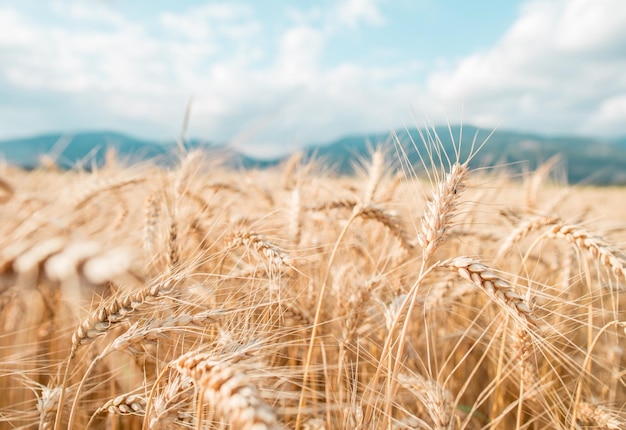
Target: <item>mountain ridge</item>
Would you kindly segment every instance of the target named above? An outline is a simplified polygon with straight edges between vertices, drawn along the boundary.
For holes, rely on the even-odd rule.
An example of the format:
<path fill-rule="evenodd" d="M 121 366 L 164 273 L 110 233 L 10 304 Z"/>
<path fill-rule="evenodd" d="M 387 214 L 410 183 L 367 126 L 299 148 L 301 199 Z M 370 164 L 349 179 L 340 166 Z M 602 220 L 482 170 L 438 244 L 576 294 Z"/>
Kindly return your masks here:
<path fill-rule="evenodd" d="M 531 169 L 556 154 L 561 154 L 567 167 L 568 180 L 572 183 L 587 182 L 599 185 L 626 185 L 626 136 L 615 139 L 569 136 L 547 136 L 536 133 L 505 130 L 490 130 L 468 125 L 462 125 L 463 136 L 460 148 L 460 159 L 465 159 L 469 154 L 474 138 L 476 147 L 488 140 L 471 162 L 471 168 L 497 164 L 512 166 L 513 170 L 525 168 Z M 52 133 L 14 139 L 0 140 L 0 157 L 8 163 L 31 169 L 41 164 L 42 156 L 50 156 L 61 168 L 86 167 L 103 164 L 108 149 L 113 148 L 121 159 L 129 163 L 151 160 L 167 165 L 175 162 L 175 153 L 178 146 L 175 141 L 161 142 L 138 138 L 115 131 L 91 131 L 72 133 Z M 331 166 L 337 174 L 350 174 L 360 159 L 366 159 L 371 148 L 381 144 L 393 146 L 402 145 L 409 163 L 416 166 L 420 164 L 418 151 L 424 151 L 423 139 L 433 141 L 436 137 L 447 154 L 454 154 L 461 134 L 461 125 L 451 125 L 421 130 L 407 129 L 398 132 L 393 140 L 390 133 L 354 134 L 326 143 L 308 145 L 301 149 L 305 157 L 320 159 Z M 262 168 L 276 165 L 290 155 L 266 159 L 255 158 L 235 151 L 226 146 L 191 138 L 183 144 L 189 149 L 201 148 L 229 153 L 232 164 L 246 168 Z"/>

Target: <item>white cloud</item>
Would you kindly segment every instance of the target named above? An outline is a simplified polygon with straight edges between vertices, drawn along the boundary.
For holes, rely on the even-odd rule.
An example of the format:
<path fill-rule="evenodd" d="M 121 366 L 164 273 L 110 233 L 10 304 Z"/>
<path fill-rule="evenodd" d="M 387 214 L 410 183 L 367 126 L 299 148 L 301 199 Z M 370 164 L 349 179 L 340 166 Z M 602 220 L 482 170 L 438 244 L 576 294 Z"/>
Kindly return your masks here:
<path fill-rule="evenodd" d="M 109 8 L 104 4 L 100 4 L 96 2 L 93 2 L 88 5 L 85 3 L 72 3 L 68 5 L 64 5 L 60 3 L 53 3 L 53 10 L 62 15 L 66 15 L 74 21 L 86 22 L 112 25 L 116 27 L 125 27 L 132 25 L 129 21 L 124 18 L 121 14 Z"/>
<path fill-rule="evenodd" d="M 572 0 L 566 7 L 557 27 L 555 41 L 558 47 L 575 52 L 584 52 L 595 55 L 612 54 L 618 54 L 626 49 L 625 25 L 626 21 L 626 9 L 622 0 Z"/>
<path fill-rule="evenodd" d="M 70 128 L 118 128 L 144 136 L 168 138 L 177 135 L 188 97 L 195 97 L 189 135 L 225 141 L 234 139 L 241 149 L 253 152 L 263 143 L 270 152 L 283 152 L 296 142 L 322 141 L 360 130 L 376 131 L 390 128 L 409 116 L 409 94 L 417 88 L 405 79 L 414 69 L 414 64 L 373 69 L 345 62 L 323 68 L 322 56 L 327 45 L 340 29 L 326 26 L 334 18 L 331 13 L 316 23 L 301 22 L 282 28 L 277 39 L 268 41 L 274 51 L 267 52 L 260 38 L 262 27 L 248 6 L 211 3 L 181 12 L 157 14 L 151 25 L 162 26 L 165 36 L 137 22 L 123 24 L 124 18 L 116 12 L 102 14 L 102 20 L 79 3 L 69 3 L 70 13 L 57 5 L 56 13 L 90 26 L 34 22 L 15 9 L 0 11 L 0 22 L 11 22 L 11 32 L 20 36 L 14 40 L 0 39 L 0 90 L 8 83 L 15 94 L 25 90 L 38 97 L 63 101 L 57 112 L 68 110 L 64 119 L 46 112 L 47 106 L 22 108 L 23 118 L 38 118 L 32 132 Z M 347 4 L 344 17 L 352 22 L 380 23 L 382 16 L 374 4 L 354 2 Z M 12 128 L 0 120 L 0 133 L 10 133 Z M 81 109 L 79 122 L 70 119 L 76 108 Z"/>
<path fill-rule="evenodd" d="M 385 19 L 378 6 L 376 0 L 343 0 L 337 7 L 336 14 L 341 22 L 351 28 L 355 28 L 359 26 L 360 21 L 379 26 L 385 24 Z"/>
<path fill-rule="evenodd" d="M 223 141 L 234 140 L 238 148 L 267 155 L 287 150 L 288 145 L 325 141 L 348 133 L 378 131 L 412 123 L 411 105 L 436 121 L 459 118 L 444 111 L 442 106 L 459 113 L 465 104 L 465 121 L 481 125 L 522 128 L 541 131 L 626 132 L 626 51 L 620 48 L 626 40 L 619 30 L 626 22 L 622 12 L 611 11 L 611 2 L 535 0 L 525 5 L 513 26 L 492 48 L 460 59 L 454 67 L 431 73 L 426 89 L 414 79 L 421 66 L 415 61 L 369 67 L 347 61 L 328 62 L 325 56 L 335 39 L 363 25 L 382 25 L 387 21 L 376 2 L 348 0 L 325 9 L 286 13 L 293 21 L 282 21 L 269 31 L 250 5 L 212 2 L 182 11 L 157 13 L 134 22 L 111 7 L 86 8 L 81 2 L 59 2 L 49 13 L 58 20 L 38 21 L 17 8 L 0 7 L 0 93 L 6 94 L 0 101 L 0 136 L 55 130 L 95 128 L 116 129 L 151 138 L 173 138 L 178 134 L 188 98 L 195 99 L 188 135 Z M 577 30 L 575 22 L 599 15 L 607 24 L 593 26 L 594 18 Z"/>
<path fill-rule="evenodd" d="M 590 0 L 534 0 L 524 6 L 518 19 L 505 35 L 489 50 L 472 54 L 460 60 L 454 68 L 433 73 L 428 80 L 428 89 L 436 105 L 465 105 L 466 121 L 475 122 L 488 127 L 498 126 L 549 132 L 571 132 L 601 134 L 620 132 L 626 134 L 626 114 L 621 103 L 613 102 L 626 94 L 626 29 L 626 11 L 619 0 L 594 1 Z"/>
<path fill-rule="evenodd" d="M 189 9 L 183 13 L 163 12 L 159 18 L 163 27 L 172 32 L 180 34 L 194 41 L 215 41 L 214 39 L 226 36 L 231 39 L 243 39 L 252 35 L 259 31 L 259 24 L 252 19 L 252 10 L 248 5 L 231 3 L 209 3 Z"/>
<path fill-rule="evenodd" d="M 318 65 L 324 42 L 323 34 L 320 31 L 307 26 L 300 26 L 291 28 L 284 32 L 279 43 L 278 60 L 278 68 L 276 71 L 284 83 L 288 85 L 309 85 L 315 82 L 319 74 Z"/>
<path fill-rule="evenodd" d="M 603 100 L 600 104 L 600 107 L 591 115 L 586 124 L 591 128 L 596 129 L 604 129 L 611 133 L 624 133 L 624 123 L 626 120 L 626 93 Z"/>
<path fill-rule="evenodd" d="M 35 36 L 30 28 L 28 28 L 21 14 L 13 8 L 5 7 L 0 9 L 0 28 L 4 29 L 0 33 L 0 47 L 5 48 L 14 48 L 32 44 L 36 42 Z"/>

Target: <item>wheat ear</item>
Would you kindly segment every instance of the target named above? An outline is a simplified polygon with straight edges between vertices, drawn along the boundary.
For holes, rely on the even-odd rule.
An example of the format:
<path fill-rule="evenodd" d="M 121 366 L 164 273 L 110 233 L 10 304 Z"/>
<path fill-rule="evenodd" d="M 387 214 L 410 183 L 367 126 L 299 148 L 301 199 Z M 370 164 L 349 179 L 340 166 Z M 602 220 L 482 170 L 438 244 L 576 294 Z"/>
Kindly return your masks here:
<path fill-rule="evenodd" d="M 157 192 L 153 192 L 148 197 L 145 203 L 144 240 L 144 249 L 149 257 L 151 255 L 156 243 L 157 226 L 161 211 L 159 199 Z"/>
<path fill-rule="evenodd" d="M 328 201 L 314 206 L 310 206 L 306 207 L 307 210 L 317 212 L 335 209 L 348 209 L 352 210 L 357 204 L 357 201 L 353 199 L 349 199 L 337 199 Z"/>
<path fill-rule="evenodd" d="M 182 412 L 190 405 L 193 392 L 193 378 L 175 373 L 176 376 L 170 379 L 166 387 L 154 399 L 149 418 L 149 429 L 167 428 L 176 421 L 184 421 L 188 418 L 188 413 Z"/>
<path fill-rule="evenodd" d="M 287 267 L 293 267 L 293 260 L 281 249 L 278 246 L 267 240 L 262 236 L 253 232 L 242 232 L 244 231 L 235 233 L 228 243 L 227 248 L 228 250 L 243 246 L 248 249 L 254 249 L 258 254 L 263 255 L 269 260 L 271 266 L 280 269 Z"/>
<path fill-rule="evenodd" d="M 146 178 L 131 178 L 129 179 L 121 180 L 102 184 L 98 187 L 89 191 L 78 199 L 74 205 L 74 210 L 79 210 L 82 208 L 94 198 L 100 194 L 107 191 L 111 191 L 118 190 L 121 188 L 146 181 Z"/>
<path fill-rule="evenodd" d="M 549 229 L 546 234 L 548 237 L 556 239 L 564 239 L 571 243 L 575 244 L 578 248 L 599 259 L 602 264 L 608 268 L 620 279 L 626 280 L 626 261 L 619 250 L 604 240 L 600 237 L 594 235 L 584 228 L 578 225 L 558 224 Z"/>
<path fill-rule="evenodd" d="M 435 380 L 430 379 L 426 379 L 419 375 L 415 374 L 408 375 L 399 374 L 399 382 L 402 386 L 410 391 L 424 406 L 427 412 L 434 425 L 433 429 L 442 430 L 450 429 L 455 422 L 455 413 L 454 400 L 452 395 L 448 390 Z"/>
<path fill-rule="evenodd" d="M 444 266 L 458 273 L 464 279 L 476 285 L 488 295 L 493 300 L 501 305 L 506 305 L 505 308 L 511 307 L 528 322 L 534 326 L 539 325 L 529 306 L 524 301 L 522 297 L 503 279 L 484 263 L 470 257 L 458 257 L 442 263 Z"/>
<path fill-rule="evenodd" d="M 114 415 L 135 415 L 142 416 L 145 414 L 146 400 L 144 396 L 134 393 L 125 393 L 110 400 L 96 410 L 92 416 L 91 422 L 95 416 L 104 412 L 107 412 Z M 85 426 L 89 428 L 89 425 Z"/>
<path fill-rule="evenodd" d="M 183 328 L 188 329 L 191 327 L 204 327 L 209 324 L 216 321 L 214 317 L 215 312 L 209 311 L 205 311 L 194 315 L 188 314 L 183 314 L 169 317 L 162 320 L 154 320 L 146 324 L 135 323 L 124 333 L 118 337 L 111 343 L 106 346 L 100 354 L 94 358 L 85 372 L 76 390 L 70 414 L 68 427 L 71 428 L 74 418 L 82 388 L 92 370 L 106 356 L 115 351 L 126 351 L 132 354 L 137 351 L 134 348 L 136 344 L 150 342 L 158 340 L 159 336 L 168 331 L 175 331 Z"/>
<path fill-rule="evenodd" d="M 231 364 L 218 360 L 211 354 L 193 351 L 178 358 L 172 363 L 172 367 L 185 376 L 191 377 L 198 383 L 203 400 L 215 408 L 219 415 L 230 422 L 232 428 L 244 430 L 277 430 L 282 428 L 278 423 L 275 412 L 261 400 L 257 388 L 249 382 L 243 371 L 238 369 Z"/>
<path fill-rule="evenodd" d="M 40 415 L 39 424 L 39 429 L 44 430 L 52 429 L 54 424 L 55 413 L 59 405 L 59 400 L 61 397 L 61 388 L 57 387 L 52 388 L 41 386 L 41 395 L 37 400 L 37 409 Z"/>
<path fill-rule="evenodd" d="M 515 244 L 532 232 L 540 229 L 546 226 L 554 224 L 558 222 L 559 218 L 555 216 L 534 216 L 518 224 L 505 239 L 499 249 L 496 258 L 498 260 L 504 257 Z"/>
<path fill-rule="evenodd" d="M 137 310 L 144 307 L 145 304 L 170 292 L 173 278 L 167 279 L 167 281 L 150 286 L 136 292 L 124 296 L 120 298 L 115 297 L 110 301 L 99 307 L 85 320 L 78 326 L 72 336 L 72 344 L 70 354 L 67 360 L 62 386 L 61 397 L 58 408 L 54 428 L 56 429 L 60 428 L 62 417 L 61 411 L 63 406 L 67 382 L 72 361 L 76 354 L 80 346 L 95 339 L 107 333 L 111 328 L 124 321 Z"/>
<path fill-rule="evenodd" d="M 426 259 L 435 252 L 450 226 L 452 220 L 456 214 L 456 209 L 458 205 L 459 197 L 465 186 L 464 182 L 468 174 L 468 169 L 467 164 L 454 163 L 450 171 L 446 175 L 445 180 L 438 183 L 437 189 L 432 198 L 427 204 L 427 208 L 423 216 L 421 232 L 418 235 L 418 241 L 424 250 Z"/>
<path fill-rule="evenodd" d="M 379 146 L 373 153 L 371 163 L 369 170 L 369 177 L 362 202 L 365 204 L 369 204 L 373 202 L 374 198 L 382 177 L 384 168 L 385 157 L 384 153 Z"/>
<path fill-rule="evenodd" d="M 77 351 L 80 346 L 95 339 L 96 338 L 105 334 L 116 325 L 127 320 L 129 316 L 153 300 L 159 298 L 165 293 L 169 292 L 168 283 L 163 284 L 157 284 L 123 296 L 114 298 L 97 309 L 85 320 L 78 326 L 72 336 L 72 345 L 70 355 L 70 359 L 74 357 Z"/>
<path fill-rule="evenodd" d="M 399 219 L 397 216 L 387 213 L 383 209 L 370 205 L 359 205 L 354 208 L 358 217 L 365 219 L 376 221 L 386 227 L 400 243 L 403 249 L 407 250 L 411 250 L 413 247 L 409 236 L 403 228 Z"/>
<path fill-rule="evenodd" d="M 577 422 L 582 425 L 592 427 L 596 429 L 613 430 L 618 430 L 626 428 L 626 420 L 621 417 L 610 412 L 600 406 L 585 402 L 581 402 L 578 406 L 577 413 Z"/>
<path fill-rule="evenodd" d="M 0 189 L 4 190 L 4 195 L 0 196 L 0 204 L 3 204 L 7 202 L 12 198 L 15 193 L 14 189 L 10 184 L 10 183 L 2 178 L 0 178 Z"/>
<path fill-rule="evenodd" d="M 520 395 L 518 411 L 518 419 L 522 418 L 522 407 L 525 401 L 530 403 L 532 407 L 540 407 L 539 397 L 541 386 L 540 376 L 536 365 L 534 361 L 534 347 L 531 335 L 528 331 L 521 328 L 516 328 L 512 334 L 512 342 L 511 347 L 512 353 L 519 365 L 520 387 Z"/>

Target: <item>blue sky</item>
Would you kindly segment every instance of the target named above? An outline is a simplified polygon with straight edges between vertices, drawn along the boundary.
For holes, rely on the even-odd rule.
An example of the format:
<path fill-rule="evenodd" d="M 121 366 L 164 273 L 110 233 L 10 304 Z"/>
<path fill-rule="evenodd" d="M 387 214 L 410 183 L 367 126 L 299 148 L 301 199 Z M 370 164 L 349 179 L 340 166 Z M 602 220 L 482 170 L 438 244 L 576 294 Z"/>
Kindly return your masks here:
<path fill-rule="evenodd" d="M 626 10 L 622 0 L 522 0 L 473 2 L 458 0 L 219 1 L 111 0 L 0 0 L 0 139 L 55 131 L 114 130 L 149 139 L 173 139 L 179 134 L 186 105 L 193 98 L 188 135 L 230 144 L 253 155 L 270 155 L 290 151 L 303 144 L 328 141 L 348 134 L 386 131 L 429 121 L 437 123 L 448 121 L 545 133 L 613 136 L 626 135 Z"/>

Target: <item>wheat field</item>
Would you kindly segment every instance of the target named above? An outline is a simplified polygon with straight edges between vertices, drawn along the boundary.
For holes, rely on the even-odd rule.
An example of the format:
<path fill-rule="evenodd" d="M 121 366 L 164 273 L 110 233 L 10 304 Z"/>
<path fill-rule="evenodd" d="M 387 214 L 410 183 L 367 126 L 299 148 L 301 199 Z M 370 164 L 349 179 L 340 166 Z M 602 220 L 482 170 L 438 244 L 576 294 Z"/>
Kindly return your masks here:
<path fill-rule="evenodd" d="M 0 428 L 7 429 L 457 429 L 626 429 L 625 287 L 626 283 L 626 189 L 569 186 L 560 181 L 559 166 L 551 159 L 533 171 L 514 174 L 505 166 L 474 168 L 454 154 L 444 154 L 436 140 L 423 144 L 423 165 L 408 166 L 397 146 L 377 148 L 352 177 L 337 176 L 322 164 L 297 154 L 276 168 L 246 171 L 229 167 L 217 153 L 179 152 L 176 166 L 126 165 L 111 153 L 104 166 L 90 170 L 59 170 L 49 161 L 28 172 L 8 165 L 0 165 Z"/>

